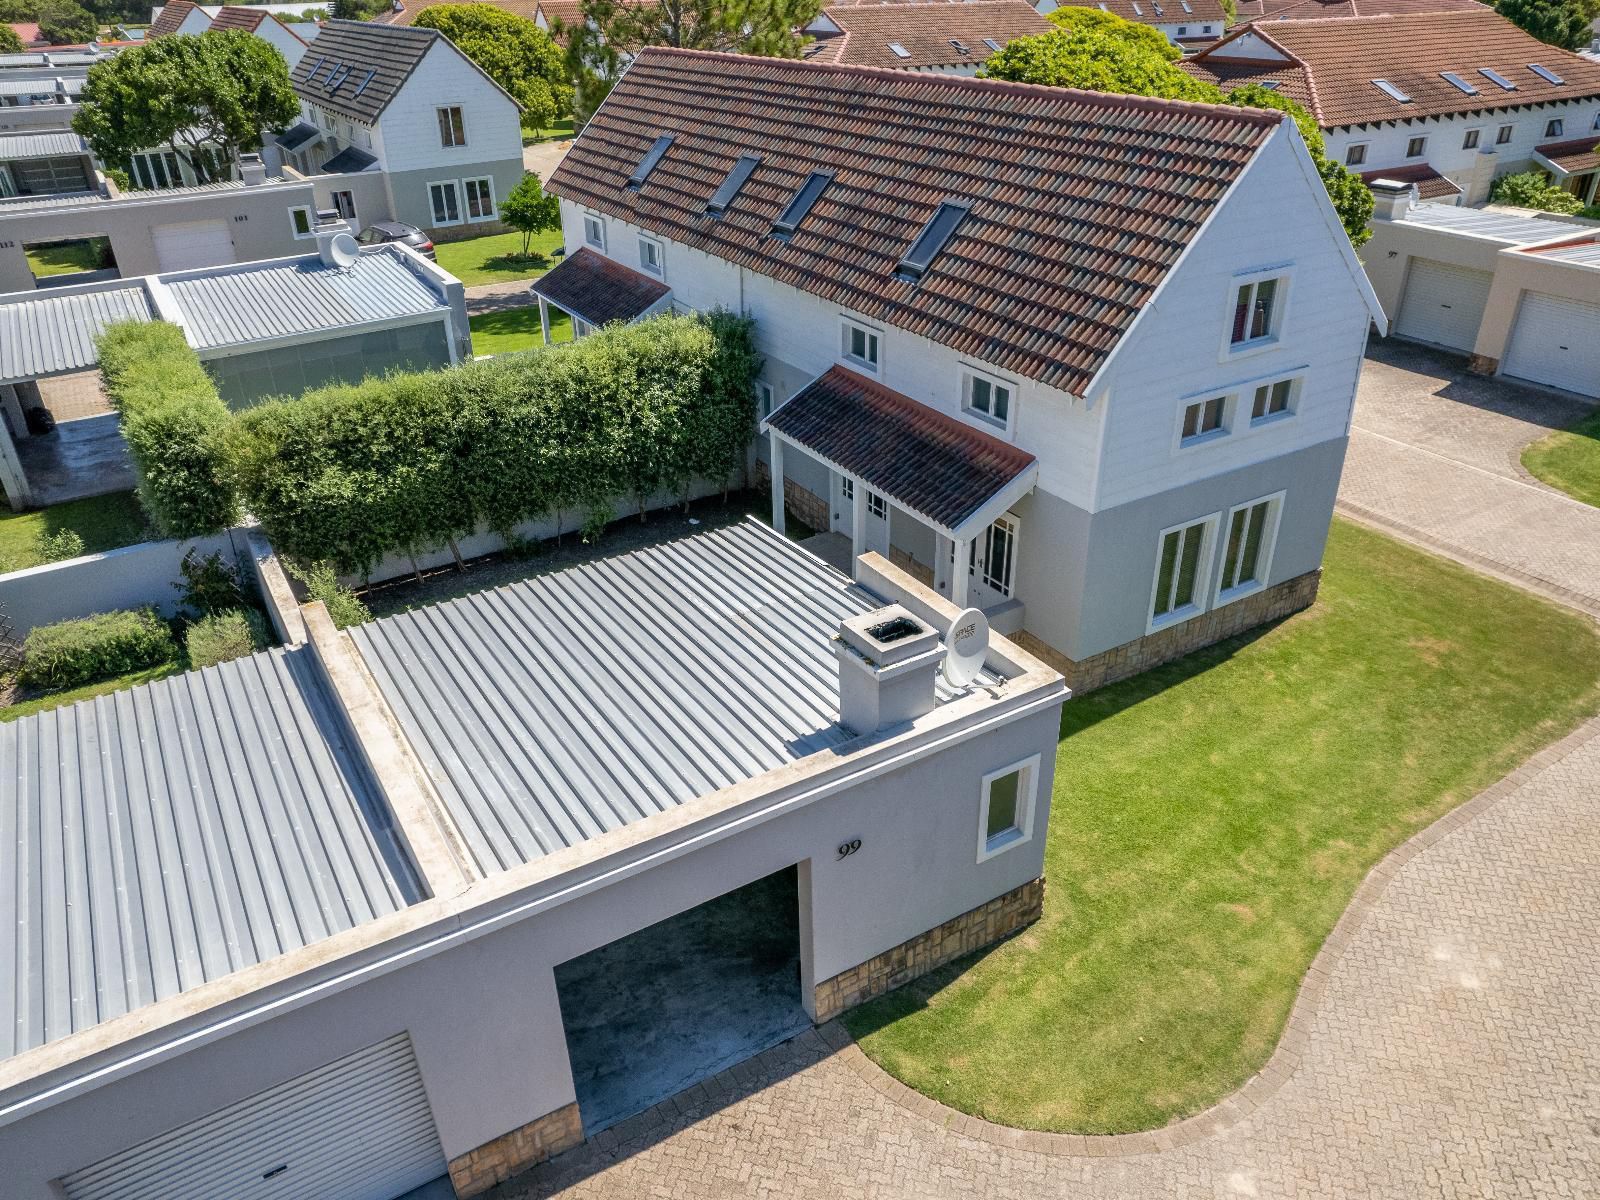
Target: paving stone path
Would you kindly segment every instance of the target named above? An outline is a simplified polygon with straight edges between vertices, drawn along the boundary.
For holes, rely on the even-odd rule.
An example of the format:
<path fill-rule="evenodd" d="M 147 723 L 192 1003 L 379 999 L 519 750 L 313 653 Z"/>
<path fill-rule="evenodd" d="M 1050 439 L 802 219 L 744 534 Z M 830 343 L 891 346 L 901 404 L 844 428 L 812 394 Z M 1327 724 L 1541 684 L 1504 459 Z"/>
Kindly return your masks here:
<path fill-rule="evenodd" d="M 1378 1198 L 1575 1197 L 1600 1195 L 1600 724 L 1597 718 L 1392 854 L 1369 877 L 1311 970 L 1277 1055 L 1242 1092 L 1185 1126 L 1141 1139 L 1082 1139 L 1004 1130 L 942 1108 L 913 1094 L 874 1066 L 832 1025 L 743 1064 L 491 1193 L 492 1200 L 577 1197 L 989 1198 L 1212 1197 Z"/>

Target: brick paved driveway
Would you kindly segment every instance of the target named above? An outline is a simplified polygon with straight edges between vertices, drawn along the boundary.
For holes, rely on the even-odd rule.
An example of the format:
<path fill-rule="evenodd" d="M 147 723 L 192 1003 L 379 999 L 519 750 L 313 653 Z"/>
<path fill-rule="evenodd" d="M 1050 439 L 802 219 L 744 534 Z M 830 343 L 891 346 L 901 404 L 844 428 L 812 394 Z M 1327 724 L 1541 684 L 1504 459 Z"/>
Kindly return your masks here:
<path fill-rule="evenodd" d="M 1463 358 L 1402 343 L 1375 339 L 1363 372 L 1339 498 L 1341 509 L 1432 549 L 1600 615 L 1600 510 L 1576 501 L 1534 480 L 1519 464 L 1520 449 L 1553 429 L 1568 427 L 1592 407 L 1581 400 L 1469 374 Z"/>
<path fill-rule="evenodd" d="M 814 1033 L 760 1057 L 491 1193 L 492 1200 L 544 1197 L 816 1197 L 828 1200 L 913 1197 L 1379 1197 L 1592 1196 L 1600 1192 L 1600 789 L 1600 722 L 1598 718 L 1441 823 L 1376 871 L 1325 950 L 1326 978 L 1296 1006 L 1304 1037 L 1292 1072 L 1274 1057 L 1258 1107 L 1235 1099 L 1215 1111 L 1219 1131 L 1180 1149 L 1101 1158 L 1107 1142 L 1009 1133 L 918 1102 L 847 1046 Z"/>

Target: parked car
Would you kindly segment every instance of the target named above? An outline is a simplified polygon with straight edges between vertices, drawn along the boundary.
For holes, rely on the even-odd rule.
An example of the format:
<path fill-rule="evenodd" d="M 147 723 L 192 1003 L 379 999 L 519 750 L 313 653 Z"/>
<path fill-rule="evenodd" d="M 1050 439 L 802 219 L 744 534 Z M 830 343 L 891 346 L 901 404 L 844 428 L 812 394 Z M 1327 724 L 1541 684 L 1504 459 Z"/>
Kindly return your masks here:
<path fill-rule="evenodd" d="M 384 220 L 369 226 L 360 234 L 359 241 L 366 246 L 392 242 L 399 242 L 409 246 L 430 260 L 436 261 L 434 243 L 422 230 L 409 224 Z"/>

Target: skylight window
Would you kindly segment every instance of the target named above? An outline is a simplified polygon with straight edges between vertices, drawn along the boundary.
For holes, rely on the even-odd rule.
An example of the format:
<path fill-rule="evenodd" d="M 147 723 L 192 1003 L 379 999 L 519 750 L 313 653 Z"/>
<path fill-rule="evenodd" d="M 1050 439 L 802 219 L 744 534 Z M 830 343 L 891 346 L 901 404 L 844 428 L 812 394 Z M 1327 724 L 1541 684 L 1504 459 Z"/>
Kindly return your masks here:
<path fill-rule="evenodd" d="M 1443 79 L 1462 92 L 1468 95 L 1478 95 L 1478 89 L 1455 72 L 1440 72 Z"/>
<path fill-rule="evenodd" d="M 1560 86 L 1564 84 L 1564 79 L 1553 71 L 1539 64 L 1528 64 L 1529 69 L 1546 81 L 1554 85 Z"/>
<path fill-rule="evenodd" d="M 970 212 L 970 202 L 946 200 L 942 202 L 897 265 L 895 274 L 897 278 L 914 282 L 921 279 Z"/>
<path fill-rule="evenodd" d="M 983 38 L 983 42 L 990 50 L 997 53 L 1002 51 L 1003 47 L 996 39 L 990 38 Z"/>
<path fill-rule="evenodd" d="M 659 163 L 674 140 L 674 134 L 662 134 L 655 140 L 627 181 L 626 187 L 637 191 Z"/>
<path fill-rule="evenodd" d="M 341 66 L 335 71 L 330 74 L 327 85 L 330 93 L 338 90 L 344 83 L 351 73 L 352 68 L 347 64 Z"/>
<path fill-rule="evenodd" d="M 949 39 L 949 43 L 959 53 L 965 56 L 971 53 L 970 48 L 964 43 L 957 39 Z"/>
<path fill-rule="evenodd" d="M 759 156 L 746 155 L 739 158 L 713 196 L 707 206 L 707 212 L 720 217 L 732 202 L 761 161 Z"/>
<path fill-rule="evenodd" d="M 1375 79 L 1370 81 L 1391 98 L 1401 103 L 1411 103 L 1411 97 L 1389 81 L 1382 79 Z"/>
<path fill-rule="evenodd" d="M 888 47 L 898 58 L 910 58 L 911 54 L 903 45 L 898 42 L 889 42 Z"/>
<path fill-rule="evenodd" d="M 1189 0 L 1181 0 L 1181 5 L 1185 14 L 1193 14 L 1193 9 Z"/>
<path fill-rule="evenodd" d="M 369 69 L 365 77 L 353 94 L 352 98 L 359 97 L 372 82 L 376 73 L 376 69 Z"/>
<path fill-rule="evenodd" d="M 1165 15 L 1159 2 L 1153 4 L 1154 13 L 1159 17 Z"/>
<path fill-rule="evenodd" d="M 308 81 L 313 81 L 321 68 L 327 60 L 326 56 L 319 56 L 316 62 L 311 68 L 307 77 Z"/>
<path fill-rule="evenodd" d="M 833 180 L 832 172 L 816 171 L 811 174 L 773 225 L 772 231 L 774 235 L 786 241 L 793 236 L 813 206 Z"/>
<path fill-rule="evenodd" d="M 1140 16 L 1144 15 L 1141 7 L 1136 1 L 1131 5 L 1135 14 Z"/>
<path fill-rule="evenodd" d="M 1510 91 L 1516 90 L 1517 86 L 1495 70 L 1490 68 L 1480 68 L 1479 73 L 1504 90 Z"/>

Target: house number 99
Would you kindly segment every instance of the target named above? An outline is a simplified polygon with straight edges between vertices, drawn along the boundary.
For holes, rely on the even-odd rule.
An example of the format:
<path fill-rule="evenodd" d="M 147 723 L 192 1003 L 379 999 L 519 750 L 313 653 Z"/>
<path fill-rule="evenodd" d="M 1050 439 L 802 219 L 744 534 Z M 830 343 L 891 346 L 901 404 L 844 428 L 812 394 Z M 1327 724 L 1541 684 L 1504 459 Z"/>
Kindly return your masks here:
<path fill-rule="evenodd" d="M 838 846 L 838 858 L 842 859 L 854 854 L 861 848 L 861 839 L 857 838 L 843 843 Z"/>

